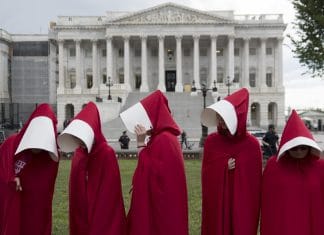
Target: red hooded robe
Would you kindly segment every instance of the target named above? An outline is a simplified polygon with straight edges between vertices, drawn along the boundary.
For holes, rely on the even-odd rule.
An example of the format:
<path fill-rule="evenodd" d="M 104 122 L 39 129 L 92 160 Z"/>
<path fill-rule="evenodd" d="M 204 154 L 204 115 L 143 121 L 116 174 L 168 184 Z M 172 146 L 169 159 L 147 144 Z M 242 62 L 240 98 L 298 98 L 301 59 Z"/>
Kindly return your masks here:
<path fill-rule="evenodd" d="M 235 112 L 229 115 L 236 115 L 237 127 L 233 135 L 228 134 L 225 136 L 217 132 L 209 135 L 205 141 L 202 165 L 202 235 L 253 235 L 257 234 L 259 216 L 260 204 L 262 164 L 262 157 L 259 143 L 256 138 L 249 134 L 246 129 L 246 123 L 248 108 L 249 95 L 247 89 L 242 89 L 225 98 L 222 102 L 229 102 L 234 108 Z M 228 162 L 229 158 L 234 158 L 236 166 L 233 170 L 228 170 Z M 226 119 L 227 115 L 221 115 L 227 124 L 231 121 Z M 211 119 L 216 120 L 215 112 L 211 114 Z M 219 110 L 223 113 L 223 110 Z"/>
<path fill-rule="evenodd" d="M 52 202 L 54 191 L 55 181 L 57 174 L 58 166 L 56 138 L 56 118 L 52 110 L 48 104 L 42 104 L 37 107 L 19 133 L 12 136 L 3 143 L 0 148 L 0 235 L 50 235 L 52 223 Z M 47 130 L 51 130 L 51 135 L 49 139 L 56 155 L 53 161 L 48 151 L 43 151 L 35 155 L 27 148 L 16 154 L 17 149 L 21 142 L 23 137 L 31 122 L 40 117 L 45 117 L 50 125 L 47 129 L 39 129 L 49 135 Z M 16 183 L 13 181 L 16 176 L 20 178 L 22 187 L 22 191 L 16 191 Z M 42 149 L 42 145 L 33 147 Z M 35 141 L 41 143 L 39 139 Z M 43 138 L 39 135 L 38 138 Z"/>
<path fill-rule="evenodd" d="M 80 147 L 76 150 L 72 159 L 70 178 L 69 213 L 70 217 L 70 235 L 124 235 L 126 230 L 126 218 L 122 194 L 120 173 L 115 152 L 107 143 L 105 138 L 101 131 L 101 126 L 99 113 L 96 106 L 93 102 L 89 102 L 77 116 L 72 121 L 59 138 L 59 145 L 62 146 L 62 141 L 66 141 L 66 139 L 61 139 L 62 135 L 68 134 L 77 137 L 83 141 L 87 139 L 82 130 L 83 125 L 72 130 L 70 127 L 80 124 L 80 121 L 86 123 L 94 135 L 91 139 L 92 145 L 87 145 L 87 148 Z"/>
<path fill-rule="evenodd" d="M 318 147 L 311 134 L 307 129 L 304 124 L 295 111 L 293 111 L 289 119 L 283 132 L 279 148 L 278 158 L 276 156 L 269 159 L 266 166 L 263 177 L 262 194 L 261 223 L 261 235 L 324 235 L 324 230 L 323 222 L 324 214 L 324 175 L 323 160 L 319 160 L 320 148 Z M 310 146 L 311 150 L 306 157 L 299 159 L 293 158 L 288 155 L 286 151 L 298 145 L 305 145 Z"/>
<path fill-rule="evenodd" d="M 188 222 L 187 193 L 184 163 L 180 145 L 177 136 L 181 133 L 178 126 L 174 121 L 171 115 L 167 100 L 161 91 L 157 90 L 145 98 L 140 102 L 143 106 L 152 124 L 152 134 L 146 147 L 140 151 L 139 155 L 138 164 L 133 177 L 133 189 L 130 209 L 127 218 L 128 235 L 188 235 Z"/>

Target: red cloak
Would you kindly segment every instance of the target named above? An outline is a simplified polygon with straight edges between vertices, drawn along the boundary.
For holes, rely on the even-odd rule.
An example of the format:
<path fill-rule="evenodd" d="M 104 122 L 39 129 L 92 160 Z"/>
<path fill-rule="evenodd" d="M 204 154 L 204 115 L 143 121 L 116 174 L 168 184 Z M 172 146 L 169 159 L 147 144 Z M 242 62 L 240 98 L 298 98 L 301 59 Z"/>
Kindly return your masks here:
<path fill-rule="evenodd" d="M 289 118 L 283 131 L 277 156 L 270 158 L 265 168 L 263 176 L 262 193 L 261 222 L 261 235 L 320 235 L 324 234 L 323 217 L 324 219 L 324 162 L 319 157 L 321 150 L 297 113 L 293 110 Z M 299 151 L 306 151 L 296 149 L 290 152 L 290 150 L 298 146 L 308 146 L 309 150 L 306 156 L 302 158 L 293 158 L 290 154 L 302 156 Z"/>
<path fill-rule="evenodd" d="M 177 137 L 181 132 L 172 118 L 166 98 L 160 91 L 156 91 L 141 101 L 141 102 L 153 126 L 151 138 L 146 147 L 140 151 L 139 155 L 138 164 L 133 177 L 133 186 L 131 204 L 127 219 L 128 235 L 188 235 L 188 220 L 187 193 L 184 163 L 180 145 Z"/>
<path fill-rule="evenodd" d="M 55 180 L 57 175 L 58 163 L 52 160 L 50 155 L 46 150 L 34 155 L 29 149 L 27 149 L 15 155 L 15 153 L 26 130 L 30 122 L 38 116 L 45 116 L 53 121 L 53 133 L 56 133 L 56 119 L 50 108 L 47 104 L 42 104 L 34 111 L 29 120 L 18 134 L 10 137 L 0 146 L 0 235 L 50 235 L 52 222 L 52 201 L 54 192 Z M 15 176 L 19 176 L 22 187 L 22 191 L 16 191 L 16 183 L 13 181 Z M 15 169 L 18 161 L 22 161 L 26 164 L 15 175 Z M 54 138 L 53 142 L 56 146 L 56 141 Z"/>
<path fill-rule="evenodd" d="M 70 235 L 118 235 L 125 234 L 125 214 L 122 196 L 121 183 L 120 175 L 116 156 L 114 150 L 105 143 L 103 143 L 93 152 L 87 154 L 86 150 L 79 148 L 75 153 L 72 160 L 72 164 L 70 176 L 70 195 L 69 199 L 70 203 Z"/>
<path fill-rule="evenodd" d="M 324 229 L 323 223 L 324 213 L 324 180 L 323 176 L 324 170 L 322 160 L 318 160 L 318 157 L 310 155 L 303 159 L 294 159 L 290 157 L 284 157 L 277 162 L 277 157 L 270 158 L 265 168 L 263 177 L 262 196 L 261 221 L 261 234 L 264 235 L 324 235 Z"/>
<path fill-rule="evenodd" d="M 260 206 L 261 186 L 262 164 L 262 158 L 260 146 L 257 140 L 246 131 L 246 120 L 248 108 L 248 94 L 246 90 L 242 89 L 228 97 L 221 103 L 232 104 L 236 113 L 228 115 L 224 115 L 224 109 L 221 110 L 224 119 L 227 124 L 233 120 L 225 120 L 225 116 L 233 118 L 235 114 L 237 119 L 237 128 L 234 128 L 234 135 L 220 133 L 220 129 L 215 133 L 210 134 L 205 141 L 202 165 L 202 235 L 253 235 L 257 234 Z M 228 162 L 229 158 L 235 158 L 235 169 L 231 170 L 228 169 Z M 211 120 L 216 118 L 215 114 L 211 112 Z"/>
<path fill-rule="evenodd" d="M 94 135 L 90 141 L 93 144 L 85 144 L 89 149 L 80 147 L 76 150 L 72 159 L 72 163 L 70 175 L 70 192 L 69 199 L 70 231 L 70 235 L 124 235 L 126 231 L 126 218 L 122 194 L 120 173 L 115 152 L 107 143 L 101 131 L 100 116 L 95 104 L 90 101 L 62 133 L 66 132 L 72 136 L 76 136 L 81 140 L 89 140 L 86 135 L 90 133 L 81 130 L 83 126 L 69 131 L 69 126 L 72 125 L 83 123 L 91 129 Z"/>

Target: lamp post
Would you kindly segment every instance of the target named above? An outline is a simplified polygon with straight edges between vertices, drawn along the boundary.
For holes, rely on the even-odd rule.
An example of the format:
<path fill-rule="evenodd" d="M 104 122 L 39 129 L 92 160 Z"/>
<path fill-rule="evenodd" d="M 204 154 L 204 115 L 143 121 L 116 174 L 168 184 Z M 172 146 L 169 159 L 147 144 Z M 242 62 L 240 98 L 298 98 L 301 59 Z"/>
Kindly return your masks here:
<path fill-rule="evenodd" d="M 108 79 L 106 83 L 106 86 L 108 86 L 108 98 L 106 99 L 111 100 L 112 100 L 111 94 L 110 91 L 110 87 L 113 86 L 113 81 L 112 83 L 111 78 L 112 77 L 108 76 Z"/>
<path fill-rule="evenodd" d="M 206 88 L 206 84 L 202 84 L 200 89 L 197 89 L 195 86 L 195 82 L 193 79 L 191 91 L 193 92 L 197 92 L 195 91 L 200 90 L 202 92 L 203 100 L 203 109 L 207 108 L 206 107 L 206 99 L 207 91 L 217 92 L 216 81 L 212 82 L 214 83 L 214 87 L 210 89 L 211 88 Z M 203 147 L 204 145 L 205 140 L 208 134 L 208 127 L 201 125 L 202 129 L 202 132 L 199 144 L 199 147 Z"/>
<path fill-rule="evenodd" d="M 228 94 L 227 94 L 229 97 L 230 93 L 230 87 L 232 84 L 230 81 L 230 76 L 227 76 L 227 80 L 225 85 L 228 87 Z"/>

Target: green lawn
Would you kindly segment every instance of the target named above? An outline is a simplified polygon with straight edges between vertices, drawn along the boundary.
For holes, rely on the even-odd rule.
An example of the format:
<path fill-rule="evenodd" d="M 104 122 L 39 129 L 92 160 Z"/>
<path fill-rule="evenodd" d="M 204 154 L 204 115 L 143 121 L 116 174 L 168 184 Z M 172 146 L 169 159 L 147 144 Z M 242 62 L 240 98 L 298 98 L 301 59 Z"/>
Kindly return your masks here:
<path fill-rule="evenodd" d="M 57 179 L 53 205 L 53 235 L 68 235 L 68 182 L 70 167 L 70 161 L 66 160 L 61 161 Z M 201 208 L 201 193 L 200 174 L 201 160 L 185 160 L 188 189 L 190 234 L 193 235 L 200 235 Z M 137 163 L 137 160 L 119 160 L 119 164 L 122 178 L 122 184 L 125 206 L 127 211 L 129 207 L 130 197 L 129 191 L 131 186 L 131 181 L 133 173 Z"/>

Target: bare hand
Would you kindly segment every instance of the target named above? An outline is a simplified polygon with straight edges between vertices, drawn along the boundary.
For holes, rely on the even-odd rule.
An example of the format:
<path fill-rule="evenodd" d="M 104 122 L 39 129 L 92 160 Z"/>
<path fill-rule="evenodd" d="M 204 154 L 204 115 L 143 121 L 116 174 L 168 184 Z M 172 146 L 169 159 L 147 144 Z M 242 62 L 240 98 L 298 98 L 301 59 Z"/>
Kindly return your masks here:
<path fill-rule="evenodd" d="M 140 146 L 145 145 L 145 140 L 147 133 L 147 131 L 144 126 L 143 126 L 139 124 L 138 123 L 135 127 L 135 132 L 137 140 L 137 145 Z"/>
<path fill-rule="evenodd" d="M 15 177 L 14 180 L 16 184 L 16 191 L 22 191 L 22 186 L 21 185 L 20 178 L 19 177 Z"/>
<path fill-rule="evenodd" d="M 235 159 L 233 158 L 229 158 L 228 163 L 228 169 L 231 170 L 235 169 Z"/>

